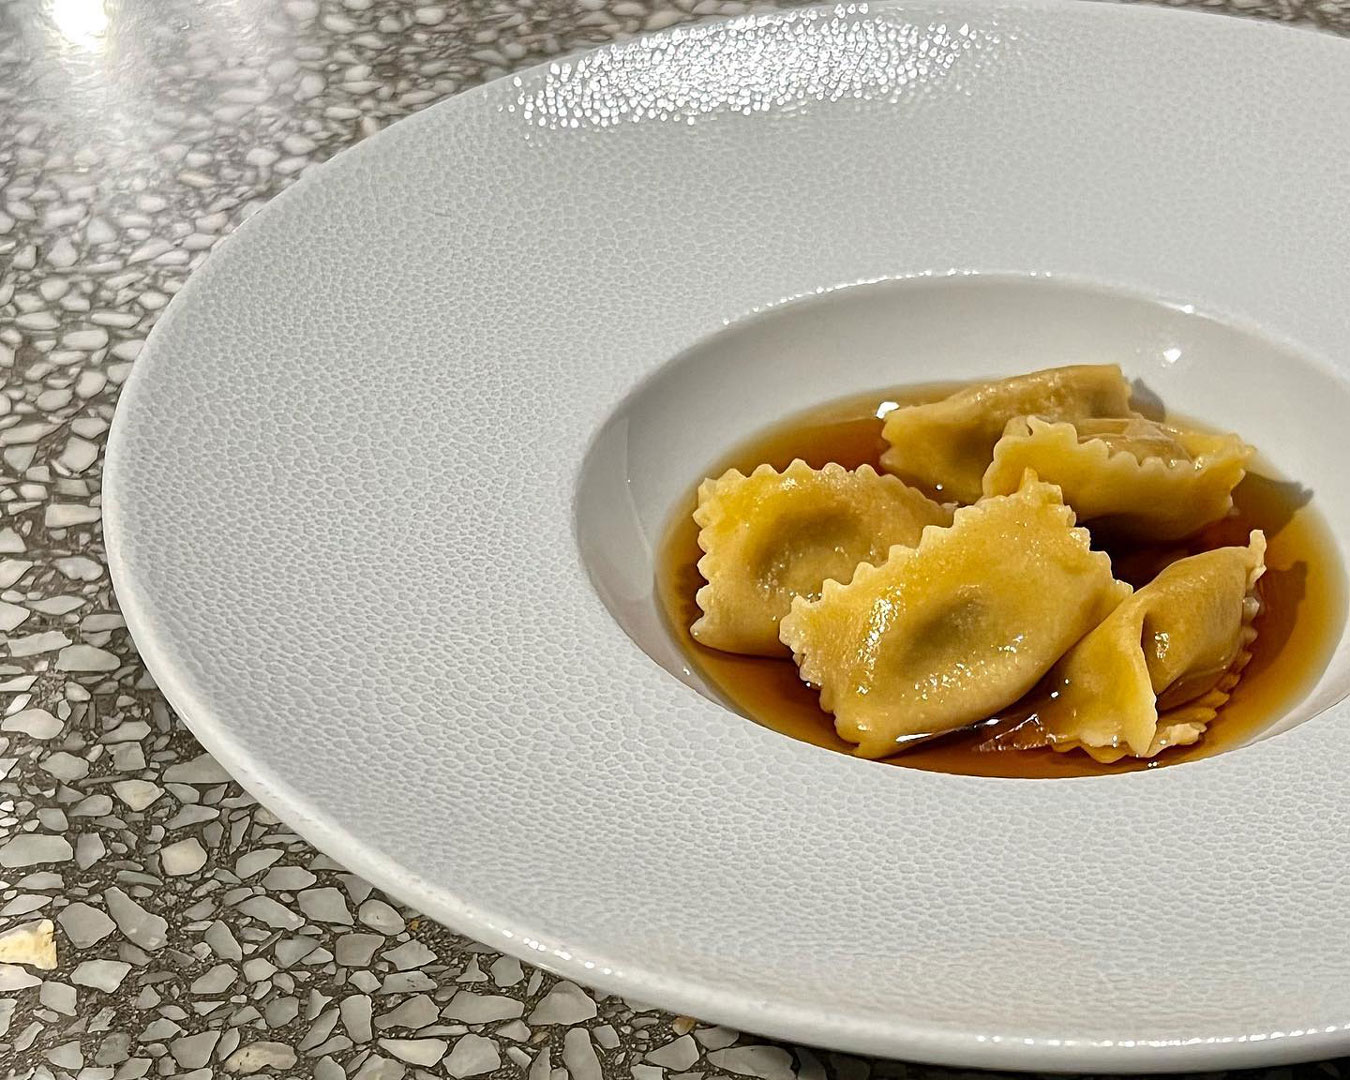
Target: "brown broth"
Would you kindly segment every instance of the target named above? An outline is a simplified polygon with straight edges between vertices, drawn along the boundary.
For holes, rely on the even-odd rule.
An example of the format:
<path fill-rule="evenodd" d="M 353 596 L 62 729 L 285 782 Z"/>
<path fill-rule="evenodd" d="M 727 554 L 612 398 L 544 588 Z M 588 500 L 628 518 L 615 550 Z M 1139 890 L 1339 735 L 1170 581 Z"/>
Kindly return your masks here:
<path fill-rule="evenodd" d="M 1262 605 L 1252 659 L 1232 695 L 1198 745 L 1167 750 L 1149 762 L 1128 758 L 1111 765 L 1099 764 L 1080 751 L 976 749 L 992 734 L 988 727 L 965 729 L 934 739 L 885 760 L 887 764 L 961 774 L 1026 778 L 1101 775 L 1171 765 L 1204 757 L 1243 745 L 1289 710 L 1314 686 L 1338 642 L 1346 617 L 1346 579 L 1328 527 L 1307 501 L 1311 494 L 1294 483 L 1274 479 L 1258 459 L 1234 494 L 1235 515 L 1211 526 L 1191 540 L 1161 548 L 1108 546 L 1117 576 L 1139 587 L 1171 552 L 1191 553 L 1231 544 L 1246 544 L 1250 529 L 1261 528 L 1267 536 L 1267 571 L 1259 583 Z M 853 746 L 835 734 L 832 717 L 820 708 L 817 693 L 802 682 L 792 661 L 734 655 L 702 647 L 687 632 L 700 613 L 694 595 L 703 582 L 696 564 L 701 555 L 692 516 L 696 498 L 692 490 L 669 525 L 658 559 L 657 595 L 672 633 L 682 645 L 694 669 L 740 714 L 786 735 L 836 751 L 851 754 Z M 852 469 L 866 463 L 878 468 L 884 444 L 878 412 L 881 401 L 915 405 L 951 394 L 958 384 L 935 384 L 833 402 L 760 432 L 706 471 L 712 477 L 734 467 L 746 472 L 765 462 L 780 470 L 798 456 L 816 469 L 831 461 Z"/>

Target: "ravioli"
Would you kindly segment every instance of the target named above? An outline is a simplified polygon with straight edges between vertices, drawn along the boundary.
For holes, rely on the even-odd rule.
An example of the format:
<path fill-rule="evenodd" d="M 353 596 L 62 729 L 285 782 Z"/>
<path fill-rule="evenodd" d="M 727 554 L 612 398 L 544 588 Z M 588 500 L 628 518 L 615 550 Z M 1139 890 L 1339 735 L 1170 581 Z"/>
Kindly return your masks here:
<path fill-rule="evenodd" d="M 1233 506 L 1232 492 L 1245 475 L 1252 448 L 1236 435 L 1215 435 L 1168 426 L 1142 418 L 1101 418 L 1057 422 L 1031 416 L 1011 419 L 993 450 L 993 459 L 981 482 L 986 496 L 1015 490 L 1025 469 L 1032 468 L 1045 480 L 1059 485 L 1080 521 L 1090 521 L 1112 536 L 1159 543 L 1183 538 L 1226 516 Z"/>
<path fill-rule="evenodd" d="M 993 459 L 994 449 L 1011 418 L 1033 414 L 1055 420 L 1077 420 L 1096 417 L 1131 417 L 1129 386 L 1117 365 L 1079 365 L 1056 368 L 970 386 L 938 402 L 895 409 L 884 418 L 883 437 L 890 445 L 881 458 L 882 469 L 928 491 L 962 503 L 975 503 L 984 493 L 981 480 Z M 1013 489 L 1020 480 L 1020 472 L 1012 481 Z"/>
<path fill-rule="evenodd" d="M 702 613 L 690 630 L 699 643 L 722 651 L 784 657 L 788 649 L 779 641 L 779 620 L 787 614 L 794 597 L 817 598 L 826 579 L 848 582 L 859 563 L 881 560 L 892 545 L 916 543 L 924 526 L 949 523 L 953 512 L 891 476 L 880 475 L 867 464 L 852 472 L 834 463 L 815 471 L 798 458 L 781 473 L 764 464 L 747 476 L 734 469 L 700 484 L 695 520 L 700 528 L 698 543 L 704 554 L 697 566 L 707 582 L 695 596 Z"/>
<path fill-rule="evenodd" d="M 1232 692 L 1256 635 L 1252 622 L 1260 608 L 1254 587 L 1264 571 L 1265 536 L 1255 529 L 1247 546 L 1209 550 L 1172 563 L 1126 601 L 1062 658 L 1046 681 L 1052 699 L 1038 711 L 1039 727 L 1046 743 L 1063 752 L 1080 747 L 1097 760 L 1109 763 L 1126 756 L 1151 758 L 1170 745 L 1185 745 L 1198 740 Z"/>
<path fill-rule="evenodd" d="M 866 757 L 884 757 L 901 749 L 907 739 L 966 726 L 1010 705 L 1030 690 L 1072 645 L 1130 595 L 1130 586 L 1113 579 L 1108 556 L 1091 550 L 1087 531 L 1074 526 L 1074 515 L 1057 488 L 1028 474 L 1016 493 L 989 498 L 956 512 L 951 526 L 926 528 L 917 546 L 894 545 L 884 564 L 859 566 L 848 584 L 827 580 L 818 599 L 800 596 L 780 625 L 781 640 L 792 649 L 802 680 L 819 689 L 821 706 L 834 715 L 836 731 Z"/>

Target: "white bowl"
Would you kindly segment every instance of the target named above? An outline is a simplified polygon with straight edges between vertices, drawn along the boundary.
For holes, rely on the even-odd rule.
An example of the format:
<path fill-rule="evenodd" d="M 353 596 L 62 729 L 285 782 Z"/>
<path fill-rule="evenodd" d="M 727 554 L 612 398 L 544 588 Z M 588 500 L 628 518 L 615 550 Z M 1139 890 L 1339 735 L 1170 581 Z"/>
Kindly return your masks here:
<path fill-rule="evenodd" d="M 217 252 L 167 311 L 123 396 L 109 451 L 106 522 L 112 568 L 131 629 L 159 684 L 205 745 L 262 800 L 320 848 L 459 931 L 596 986 L 746 1029 L 853 1050 L 986 1067 L 1139 1070 L 1226 1067 L 1350 1050 L 1348 720 L 1349 642 L 1277 738 L 1162 772 L 1055 782 L 921 774 L 824 752 L 744 721 L 705 696 L 654 619 L 649 552 L 665 515 L 707 462 L 770 418 L 854 390 L 1082 360 L 1116 360 L 1177 408 L 1239 430 L 1313 494 L 1341 537 L 1350 535 L 1346 183 L 1350 45 L 1310 33 L 1150 8 L 966 0 L 770 14 L 656 35 L 489 85 L 407 120 L 307 176 Z M 789 299 L 885 279 L 744 320 Z"/>

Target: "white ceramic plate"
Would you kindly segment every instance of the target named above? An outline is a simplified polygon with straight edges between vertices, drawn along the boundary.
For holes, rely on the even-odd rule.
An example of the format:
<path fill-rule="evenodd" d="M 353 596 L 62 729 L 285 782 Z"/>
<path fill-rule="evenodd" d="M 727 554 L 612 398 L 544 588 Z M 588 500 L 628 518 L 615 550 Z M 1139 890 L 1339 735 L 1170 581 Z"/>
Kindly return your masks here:
<path fill-rule="evenodd" d="M 134 636 L 165 693 L 220 762 L 302 834 L 359 872 L 462 932 L 588 983 L 737 1027 L 864 1052 L 983 1066 L 1136 1070 L 1249 1064 L 1350 1050 L 1350 714 L 1334 704 L 1350 685 L 1347 643 L 1281 735 L 1227 755 L 1151 774 L 1036 783 L 924 774 L 838 756 L 757 728 L 702 695 L 652 616 L 650 548 L 667 512 L 708 461 L 769 419 L 852 390 L 1080 360 L 1117 360 L 1175 407 L 1240 430 L 1313 491 L 1342 537 L 1350 534 L 1344 373 L 1350 369 L 1350 140 L 1350 44 L 1308 33 L 1172 11 L 1070 3 L 883 4 L 757 17 L 657 35 L 478 89 L 398 125 L 303 179 L 214 255 L 160 322 L 123 398 L 110 450 L 106 521 L 115 578 Z"/>

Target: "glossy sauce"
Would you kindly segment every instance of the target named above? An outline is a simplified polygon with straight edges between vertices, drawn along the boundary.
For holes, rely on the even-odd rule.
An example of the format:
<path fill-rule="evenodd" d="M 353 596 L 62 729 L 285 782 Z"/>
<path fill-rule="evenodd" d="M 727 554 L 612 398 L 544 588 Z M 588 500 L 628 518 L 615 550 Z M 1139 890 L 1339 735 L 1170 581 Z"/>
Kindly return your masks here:
<path fill-rule="evenodd" d="M 1289 710 L 1311 689 L 1329 660 L 1342 631 L 1346 612 L 1345 577 L 1328 527 L 1308 503 L 1311 494 L 1294 483 L 1276 480 L 1257 458 L 1234 494 L 1235 514 L 1187 541 L 1160 547 L 1108 545 L 1116 576 L 1139 588 L 1163 561 L 1215 547 L 1246 544 L 1251 528 L 1263 529 L 1268 540 L 1267 569 L 1258 586 L 1262 603 L 1251 660 L 1232 695 L 1196 746 L 1168 749 L 1149 762 L 1128 758 L 1111 765 L 1098 764 L 1082 751 L 991 749 L 990 735 L 1019 721 L 1016 705 L 1006 720 L 943 735 L 885 760 L 887 764 L 952 773 L 1013 777 L 1057 777 L 1099 775 L 1166 766 L 1207 756 L 1242 745 Z M 696 566 L 701 554 L 692 517 L 696 499 L 693 488 L 669 525 L 658 560 L 657 594 L 673 636 L 682 644 L 692 667 L 739 713 L 783 734 L 847 754 L 854 747 L 834 733 L 833 718 L 819 707 L 817 692 L 802 683 L 792 660 L 748 657 L 711 650 L 694 642 L 687 629 L 700 615 L 694 595 L 704 581 Z M 883 449 L 881 403 L 917 404 L 945 397 L 960 385 L 946 383 L 854 398 L 820 407 L 759 433 L 705 472 L 714 477 L 733 467 L 747 473 L 764 462 L 780 470 L 798 456 L 816 469 L 831 461 L 852 469 L 866 463 L 878 468 Z M 1186 418 L 1186 427 L 1204 427 Z"/>

